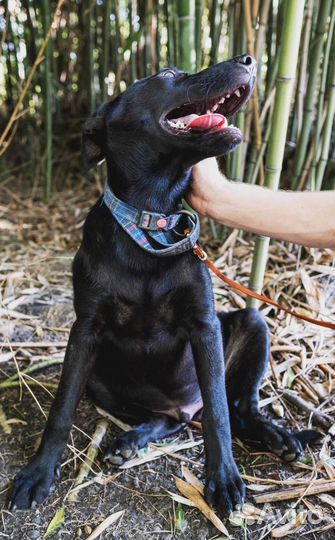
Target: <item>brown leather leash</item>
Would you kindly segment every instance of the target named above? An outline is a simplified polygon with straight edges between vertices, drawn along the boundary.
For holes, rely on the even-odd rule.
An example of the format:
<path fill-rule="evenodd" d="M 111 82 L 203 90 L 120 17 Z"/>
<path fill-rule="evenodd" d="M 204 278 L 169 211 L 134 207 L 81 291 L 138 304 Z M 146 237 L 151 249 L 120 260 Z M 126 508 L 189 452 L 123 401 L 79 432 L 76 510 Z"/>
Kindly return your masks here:
<path fill-rule="evenodd" d="M 275 307 L 295 317 L 316 325 L 328 328 L 335 330 L 335 323 L 325 322 L 297 313 L 297 312 L 279 304 L 273 300 L 263 295 L 259 294 L 244 286 L 235 282 L 227 277 L 221 272 L 218 269 L 208 258 L 207 253 L 197 244 L 194 245 L 193 251 L 198 257 L 201 260 L 225 283 L 231 287 L 251 297 Z M 186 230 L 184 234 L 188 234 Z"/>

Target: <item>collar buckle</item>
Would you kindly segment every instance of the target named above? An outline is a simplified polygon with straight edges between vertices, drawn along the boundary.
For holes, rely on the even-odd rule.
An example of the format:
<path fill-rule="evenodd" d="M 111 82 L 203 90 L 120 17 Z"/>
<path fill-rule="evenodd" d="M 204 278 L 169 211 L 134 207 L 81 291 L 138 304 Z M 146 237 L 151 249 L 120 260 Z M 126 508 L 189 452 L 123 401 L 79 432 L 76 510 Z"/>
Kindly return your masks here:
<path fill-rule="evenodd" d="M 143 229 L 147 230 L 151 230 L 155 231 L 159 229 L 166 229 L 168 225 L 168 218 L 163 214 L 159 214 L 154 212 L 146 211 L 145 210 L 141 212 L 138 222 L 138 226 Z"/>

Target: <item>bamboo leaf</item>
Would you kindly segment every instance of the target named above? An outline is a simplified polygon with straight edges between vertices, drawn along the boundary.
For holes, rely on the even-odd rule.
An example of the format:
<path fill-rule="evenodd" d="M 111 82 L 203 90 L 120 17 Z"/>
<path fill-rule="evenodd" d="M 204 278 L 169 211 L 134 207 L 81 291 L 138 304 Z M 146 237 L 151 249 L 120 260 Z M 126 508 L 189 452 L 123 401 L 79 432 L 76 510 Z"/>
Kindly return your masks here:
<path fill-rule="evenodd" d="M 195 505 L 215 527 L 229 538 L 231 538 L 224 524 L 223 523 L 205 501 L 203 497 L 195 487 L 180 479 L 175 476 L 175 482 L 177 487 L 182 494 L 193 502 Z"/>
<path fill-rule="evenodd" d="M 45 534 L 44 533 L 44 538 L 46 538 L 50 536 L 56 532 L 62 525 L 64 521 L 65 517 L 65 507 L 60 507 L 56 512 L 56 513 L 53 518 L 49 524 Z"/>
<path fill-rule="evenodd" d="M 198 490 L 201 495 L 203 495 L 204 491 L 204 485 L 198 479 L 188 468 L 183 465 L 182 466 L 182 473 L 186 481 Z"/>
<path fill-rule="evenodd" d="M 97 538 L 104 531 L 111 525 L 121 518 L 124 514 L 126 510 L 123 510 L 112 514 L 99 524 L 87 538 L 86 540 L 93 540 Z"/>
<path fill-rule="evenodd" d="M 182 496 L 175 493 L 171 492 L 167 490 L 167 492 L 169 495 L 175 502 L 183 504 L 187 506 L 194 507 L 195 505 L 194 503 L 185 497 Z"/>
<path fill-rule="evenodd" d="M 184 532 L 187 527 L 187 521 L 185 515 L 185 513 L 180 503 L 179 502 L 176 509 L 175 522 L 175 527 L 177 531 Z"/>
<path fill-rule="evenodd" d="M 287 371 L 287 386 L 290 390 L 291 389 L 294 381 L 296 377 L 296 375 L 294 371 L 290 366 Z"/>

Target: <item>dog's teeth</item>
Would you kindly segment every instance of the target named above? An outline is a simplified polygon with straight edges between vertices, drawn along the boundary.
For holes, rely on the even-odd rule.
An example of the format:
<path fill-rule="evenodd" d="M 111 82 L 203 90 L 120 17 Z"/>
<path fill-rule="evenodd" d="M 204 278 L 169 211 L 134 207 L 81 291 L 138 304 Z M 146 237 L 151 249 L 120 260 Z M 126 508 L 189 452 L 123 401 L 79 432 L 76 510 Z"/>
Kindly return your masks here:
<path fill-rule="evenodd" d="M 225 97 L 222 97 L 220 101 L 219 100 L 219 104 L 223 104 L 225 101 Z"/>
<path fill-rule="evenodd" d="M 238 89 L 234 92 L 235 94 L 238 98 L 241 96 L 239 89 Z"/>
<path fill-rule="evenodd" d="M 217 104 L 219 103 L 215 104 L 212 110 L 214 113 L 218 108 L 219 104 Z"/>
<path fill-rule="evenodd" d="M 224 97 L 226 98 L 230 98 L 230 94 L 228 94 Z"/>
<path fill-rule="evenodd" d="M 173 125 L 174 128 L 179 129 L 185 129 L 186 127 L 186 125 L 180 120 L 176 120 L 176 121 Z"/>

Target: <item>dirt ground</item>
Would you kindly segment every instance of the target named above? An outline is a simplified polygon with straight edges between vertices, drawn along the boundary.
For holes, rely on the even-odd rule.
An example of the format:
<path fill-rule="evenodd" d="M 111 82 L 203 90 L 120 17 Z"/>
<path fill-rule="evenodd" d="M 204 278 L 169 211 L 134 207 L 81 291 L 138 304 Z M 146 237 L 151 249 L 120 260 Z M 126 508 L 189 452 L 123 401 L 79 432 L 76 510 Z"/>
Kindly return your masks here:
<path fill-rule="evenodd" d="M 68 500 L 83 454 L 101 416 L 87 398 L 82 399 L 63 463 L 62 477 L 55 490 L 43 505 L 31 512 L 10 512 L 7 506 L 11 479 L 32 455 L 43 430 L 45 420 L 59 377 L 67 337 L 73 318 L 71 282 L 71 261 L 80 240 L 82 221 L 97 192 L 96 187 L 81 187 L 76 194 L 65 193 L 54 197 L 49 205 L 27 199 L 21 200 L 6 188 L 4 192 L 5 204 L 0 207 L 0 238 L 1 246 L 0 279 L 1 294 L 0 315 L 0 486 L 1 523 L 0 538 L 11 540 L 36 540 L 45 538 L 47 528 L 58 510 L 65 508 L 65 517 L 52 537 L 60 539 L 85 539 L 109 515 L 124 509 L 124 515 L 101 534 L 100 539 L 167 540 L 173 539 L 203 540 L 225 538 L 196 508 L 177 503 L 168 492 L 179 494 L 174 477 L 182 477 L 183 464 L 204 483 L 204 451 L 202 443 L 186 450 L 176 450 L 157 459 L 122 471 L 109 468 L 97 458 L 74 503 Z M 282 390 L 289 387 L 325 414 L 334 417 L 334 337 L 332 333 L 314 328 L 280 315 L 275 319 L 270 308 L 263 308 L 271 329 L 274 349 L 272 367 L 261 390 L 263 410 L 281 424 L 294 428 L 307 426 L 310 418 L 306 412 L 296 409 L 281 397 Z M 270 269 L 267 275 L 267 292 L 281 301 L 296 298 L 303 310 L 308 307 L 333 316 L 335 272 L 331 252 L 295 252 L 288 246 L 277 244 L 272 248 Z M 265 516 L 256 523 L 240 518 L 223 521 L 233 539 L 260 540 L 267 537 L 334 539 L 335 497 L 325 492 L 318 497 L 304 496 L 265 507 Z M 335 461 L 331 438 L 326 429 L 316 426 L 326 435 L 322 443 L 308 451 L 302 463 L 287 465 L 271 455 L 260 454 L 238 442 L 234 442 L 234 452 L 241 472 L 247 476 L 248 500 L 261 510 L 265 505 L 254 503 L 253 495 L 284 488 L 299 482 L 306 488 L 316 480 L 335 480 Z M 229 268 L 228 276 L 246 282 L 251 260 L 251 245 L 248 240 L 231 234 L 222 249 L 206 240 L 206 225 L 204 241 L 220 267 Z M 224 290 L 214 279 L 214 288 L 219 310 L 243 307 L 244 299 L 231 291 Z M 194 427 L 164 443 L 179 445 L 201 439 L 201 432 Z M 102 443 L 102 450 L 119 429 L 111 422 Z M 306 515 L 306 519 L 293 526 L 294 504 L 300 517 Z M 282 524 L 289 527 L 274 534 Z M 307 293 L 313 297 L 313 306 L 307 299 Z M 297 290 L 302 279 L 303 290 Z"/>

